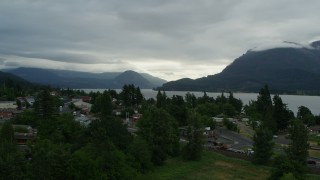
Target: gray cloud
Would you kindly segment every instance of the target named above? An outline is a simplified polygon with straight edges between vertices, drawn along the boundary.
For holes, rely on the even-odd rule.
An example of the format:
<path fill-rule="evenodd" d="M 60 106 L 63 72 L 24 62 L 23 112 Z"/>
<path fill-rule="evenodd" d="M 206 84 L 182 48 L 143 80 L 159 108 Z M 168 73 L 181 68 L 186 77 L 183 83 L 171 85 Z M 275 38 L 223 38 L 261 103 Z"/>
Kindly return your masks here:
<path fill-rule="evenodd" d="M 22 65 L 18 62 L 12 61 L 8 62 L 5 62 L 4 65 L 8 67 L 18 67 Z"/>
<path fill-rule="evenodd" d="M 203 75 L 205 65 L 209 68 L 205 73 L 212 74 L 219 72 L 216 67 L 222 68 L 244 53 L 249 49 L 271 42 L 291 41 L 304 44 L 309 41 L 320 38 L 320 23 L 318 7 L 320 7 L 320 1 L 316 0 L 305 1 L 299 0 L 273 0 L 267 1 L 245 0 L 215 0 L 211 1 L 207 0 L 162 0 L 121 1 L 115 0 L 71 0 L 67 1 L 61 0 L 1 0 L 0 5 L 0 56 L 5 57 L 6 64 L 27 65 L 32 65 L 32 61 L 47 60 L 55 61 L 62 68 L 85 67 L 81 65 L 90 65 L 90 69 L 83 70 L 100 71 L 130 69 L 153 73 L 168 79 L 177 79 L 192 73 L 192 77 L 199 77 Z M 183 75 L 168 75 L 168 68 L 162 63 L 168 63 L 170 70 Z M 175 62 L 173 66 L 167 62 Z M 164 62 L 159 64 L 153 62 Z"/>

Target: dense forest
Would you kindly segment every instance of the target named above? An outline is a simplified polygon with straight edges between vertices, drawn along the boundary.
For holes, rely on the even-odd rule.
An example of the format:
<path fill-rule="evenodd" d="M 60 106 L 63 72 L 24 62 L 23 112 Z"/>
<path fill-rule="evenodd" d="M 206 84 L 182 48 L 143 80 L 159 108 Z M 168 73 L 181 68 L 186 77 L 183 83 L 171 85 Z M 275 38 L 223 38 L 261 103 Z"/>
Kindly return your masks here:
<path fill-rule="evenodd" d="M 205 141 L 203 134 L 204 127 L 216 128 L 216 122 L 211 119 L 215 116 L 224 116 L 224 124 L 228 129 L 238 132 L 237 126 L 229 121 L 227 117 L 241 118 L 245 116 L 250 118 L 250 125 L 257 131 L 254 139 L 255 163 L 262 164 L 270 161 L 272 145 L 269 137 L 280 131 L 288 129 L 292 134 L 292 142 L 300 144 L 304 143 L 305 132 L 303 123 L 310 125 L 320 123 L 319 117 L 315 116 L 305 107 L 300 107 L 297 118 L 286 106 L 278 95 L 271 99 L 267 86 L 261 89 L 257 100 L 243 107 L 242 101 L 233 97 L 231 91 L 227 96 L 223 93 L 215 99 L 204 94 L 199 99 L 189 92 L 184 97 L 175 95 L 168 98 L 165 92 L 158 91 L 156 99 L 144 99 L 139 88 L 132 85 L 124 85 L 120 94 L 113 90 L 88 94 L 82 91 L 44 88 L 37 92 L 33 92 L 36 97 L 35 103 L 29 108 L 3 124 L 0 133 L 0 173 L 2 179 L 137 179 L 143 174 L 152 171 L 154 167 L 165 165 L 167 159 L 178 156 L 187 161 L 201 160 L 202 153 Z M 276 166 L 272 173 L 275 178 L 291 172 L 295 177 L 303 177 L 306 165 L 306 154 L 301 155 L 301 149 L 295 149 L 297 144 L 291 144 L 286 156 L 276 159 L 282 162 L 281 167 Z M 93 119 L 89 125 L 85 126 L 74 119 L 73 110 L 75 106 L 69 105 L 71 111 L 67 113 L 59 112 L 59 106 L 65 106 L 60 97 L 72 97 L 84 94 L 91 97 Z M 19 124 L 28 125 L 37 130 L 37 136 L 28 142 L 27 147 L 22 150 L 15 145 L 14 134 L 16 130 L 11 124 Z M 137 112 L 142 115 L 136 125 L 137 132 L 133 133 L 128 132 L 128 124 L 125 120 L 127 112 L 131 115 Z M 180 136 L 179 127 L 186 127 L 185 141 L 180 143 Z M 295 164 L 289 168 L 282 170 L 284 166 L 291 163 Z M 121 114 L 114 114 L 117 109 L 121 109 Z M 308 144 L 299 147 L 308 148 Z M 299 154 L 300 160 L 294 160 Z M 60 96 L 52 95 L 52 91 Z"/>

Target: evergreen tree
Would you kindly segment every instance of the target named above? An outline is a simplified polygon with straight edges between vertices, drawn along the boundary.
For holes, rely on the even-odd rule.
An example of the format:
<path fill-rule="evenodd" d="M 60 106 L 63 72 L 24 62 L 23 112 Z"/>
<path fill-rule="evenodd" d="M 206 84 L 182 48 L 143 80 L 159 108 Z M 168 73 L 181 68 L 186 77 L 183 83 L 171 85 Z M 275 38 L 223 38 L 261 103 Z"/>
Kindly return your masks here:
<path fill-rule="evenodd" d="M 27 168 L 28 162 L 23 155 L 17 148 L 15 143 L 7 141 L 2 141 L 1 139 L 0 144 L 0 175 L 1 175 L 0 179 L 26 179 L 27 173 Z"/>
<path fill-rule="evenodd" d="M 161 93 L 161 91 L 159 90 L 156 97 L 156 105 L 158 108 L 162 108 L 165 109 L 166 107 L 166 103 L 167 97 L 165 92 Z"/>
<path fill-rule="evenodd" d="M 108 116 L 112 114 L 113 107 L 112 106 L 112 99 L 108 91 L 104 91 L 103 93 L 98 95 L 95 99 L 95 101 L 92 108 L 92 112 L 95 113 L 100 113 L 101 116 Z"/>
<path fill-rule="evenodd" d="M 267 164 L 269 161 L 272 155 L 273 151 L 273 146 L 274 144 L 272 140 L 273 138 L 272 132 L 264 127 L 262 125 L 260 128 L 256 129 L 255 134 L 253 138 L 254 143 L 253 146 L 254 154 L 253 159 L 254 157 L 254 162 L 258 164 Z"/>
<path fill-rule="evenodd" d="M 293 161 L 295 161 L 304 166 L 306 165 L 306 163 L 308 155 L 309 144 L 308 143 L 308 131 L 307 129 L 302 122 L 298 120 L 293 120 L 295 121 L 292 121 L 289 128 L 289 132 L 291 141 L 287 150 L 288 157 Z"/>
<path fill-rule="evenodd" d="M 273 117 L 273 107 L 271 98 L 269 90 L 267 85 L 265 85 L 265 87 L 261 89 L 260 88 L 259 94 L 257 98 L 256 104 L 256 108 L 257 112 L 261 114 L 262 118 L 262 121 L 265 127 L 272 131 L 274 134 L 277 130 L 277 125 L 275 120 Z"/>
<path fill-rule="evenodd" d="M 317 124 L 316 123 L 316 119 L 310 110 L 310 109 L 304 106 L 300 106 L 299 108 L 298 106 L 297 118 L 299 119 L 305 124 L 309 126 Z"/>
<path fill-rule="evenodd" d="M 186 104 L 188 108 L 195 108 L 197 105 L 197 99 L 194 94 L 192 94 L 188 92 L 185 96 Z"/>
<path fill-rule="evenodd" d="M 40 119 L 51 119 L 57 116 L 58 112 L 58 100 L 54 97 L 50 95 L 49 89 L 45 89 L 41 91 L 37 97 L 34 103 L 35 112 L 37 113 Z"/>
<path fill-rule="evenodd" d="M 67 172 L 66 170 L 68 165 L 68 161 L 67 161 L 70 157 L 69 151 L 67 146 L 64 144 L 60 143 L 59 145 L 55 144 L 50 141 L 45 139 L 46 140 L 40 140 L 36 142 L 32 148 L 32 156 L 31 165 L 29 169 L 31 179 L 67 179 Z"/>
<path fill-rule="evenodd" d="M 139 87 L 136 88 L 133 84 L 129 85 L 124 85 L 122 89 L 122 92 L 120 93 L 120 97 L 122 101 L 124 106 L 129 107 L 136 107 L 142 103 L 143 99 L 144 99 Z"/>
<path fill-rule="evenodd" d="M 151 107 L 145 111 L 143 117 L 139 120 L 137 125 L 138 127 L 138 135 L 142 137 L 148 143 L 151 148 L 152 154 L 152 160 L 153 164 L 158 165 L 162 165 L 168 156 L 169 155 L 176 155 L 179 150 L 179 133 L 177 123 L 171 115 L 164 110 L 160 108 Z"/>
<path fill-rule="evenodd" d="M 139 105 L 143 102 L 144 98 L 142 93 L 141 92 L 140 88 L 138 86 L 135 90 L 135 102 L 136 100 L 135 104 L 138 105 Z"/>
<path fill-rule="evenodd" d="M 288 111 L 287 105 L 283 103 L 281 98 L 279 95 L 275 95 L 273 98 L 274 107 L 273 110 L 273 117 L 277 124 L 277 130 L 282 130 L 286 129 L 290 120 L 293 119 L 293 114 L 289 109 Z"/>
<path fill-rule="evenodd" d="M 26 168 L 27 162 L 20 152 L 18 150 L 15 143 L 14 138 L 14 131 L 12 126 L 10 122 L 5 122 L 2 127 L 0 131 L 0 171 L 1 179 L 24 179 L 26 174 Z"/>
<path fill-rule="evenodd" d="M 91 123 L 88 130 L 91 134 L 93 141 L 97 144 L 99 144 L 103 142 L 107 139 L 114 145 L 115 145 L 117 149 L 122 150 L 127 150 L 128 147 L 132 140 L 132 135 L 128 132 L 127 127 L 127 126 L 123 124 L 122 120 L 113 116 L 102 116 L 101 118 L 92 122 Z"/>
<path fill-rule="evenodd" d="M 265 127 L 269 129 L 272 133 L 276 133 L 277 131 L 277 125 L 275 119 L 273 117 L 273 110 L 272 106 L 268 106 L 264 114 L 264 116 L 262 116 L 262 122 Z"/>
<path fill-rule="evenodd" d="M 187 139 L 188 142 L 187 143 L 183 149 L 183 155 L 184 159 L 189 160 L 200 160 L 203 148 L 204 139 L 203 132 L 203 128 L 200 117 L 194 110 L 190 110 L 188 113 L 187 119 L 188 119 Z"/>
<path fill-rule="evenodd" d="M 167 106 L 167 110 L 170 114 L 171 115 L 176 119 L 179 125 L 179 126 L 183 126 L 187 125 L 186 117 L 186 113 L 187 109 L 186 104 L 182 96 L 174 95 L 171 100 L 170 104 L 168 105 Z"/>
<path fill-rule="evenodd" d="M 133 158 L 133 166 L 139 171 L 143 173 L 145 173 L 151 169 L 152 168 L 151 155 L 150 147 L 149 146 L 145 140 L 138 136 L 136 136 L 131 144 L 130 143 L 129 149 L 129 153 Z"/>
<path fill-rule="evenodd" d="M 232 105 L 236 111 L 237 113 L 241 113 L 242 109 L 243 103 L 240 99 L 235 99 L 232 92 L 230 92 L 229 95 L 228 99 L 228 103 Z"/>
<path fill-rule="evenodd" d="M 305 179 L 305 174 L 307 170 L 306 163 L 306 162 L 308 155 L 308 151 L 309 145 L 307 141 L 308 141 L 308 132 L 303 123 L 299 120 L 294 120 L 290 122 L 289 131 L 291 142 L 286 150 L 286 154 L 284 155 L 278 156 L 275 158 L 274 165 L 270 179 L 280 179 L 281 177 L 285 177 L 286 174 L 290 174 L 294 176 L 294 178 L 299 179 Z"/>
<path fill-rule="evenodd" d="M 267 85 L 265 85 L 264 88 L 260 89 L 259 94 L 257 98 L 256 107 L 258 112 L 262 114 L 264 116 L 265 116 L 265 112 L 266 114 L 268 108 L 272 107 L 272 103 L 270 93 Z"/>
<path fill-rule="evenodd" d="M 303 120 L 306 116 L 311 114 L 312 116 L 312 113 L 309 108 L 308 108 L 304 106 L 299 106 L 298 108 L 297 117 L 298 119 Z"/>
<path fill-rule="evenodd" d="M 227 103 L 228 99 L 224 96 L 224 92 L 222 90 L 221 96 L 218 96 L 216 99 L 216 103 L 219 104 L 223 104 Z"/>
<path fill-rule="evenodd" d="M 271 174 L 269 179 L 273 180 L 277 180 L 282 178 L 286 174 L 292 173 L 296 174 L 295 169 L 293 165 L 290 161 L 288 157 L 285 155 L 278 155 L 274 158 L 273 167 L 271 170 Z"/>
<path fill-rule="evenodd" d="M 127 106 L 132 106 L 132 101 L 133 97 L 132 97 L 133 95 L 131 91 L 130 92 L 130 87 L 128 85 L 124 85 L 120 94 L 120 97 L 122 101 L 124 106 L 129 107 Z"/>
<path fill-rule="evenodd" d="M 5 141 L 7 142 L 14 143 L 14 130 L 11 123 L 8 121 L 6 121 L 2 126 L 0 133 L 0 142 L 5 142 Z"/>
<path fill-rule="evenodd" d="M 212 102 L 213 100 L 213 99 L 209 97 L 205 91 L 202 93 L 204 93 L 202 97 L 198 98 L 198 104 L 202 104 Z"/>

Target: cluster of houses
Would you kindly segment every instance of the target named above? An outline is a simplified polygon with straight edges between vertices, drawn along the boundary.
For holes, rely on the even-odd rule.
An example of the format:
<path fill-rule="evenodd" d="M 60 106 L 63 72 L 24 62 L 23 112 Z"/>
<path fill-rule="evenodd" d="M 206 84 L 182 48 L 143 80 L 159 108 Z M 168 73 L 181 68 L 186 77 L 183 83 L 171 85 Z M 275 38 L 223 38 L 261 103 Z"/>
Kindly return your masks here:
<path fill-rule="evenodd" d="M 72 113 L 77 121 L 86 126 L 88 126 L 92 120 L 96 118 L 90 113 L 92 107 L 91 100 L 92 100 L 90 96 L 77 96 L 70 98 L 65 96 L 63 97 L 58 94 L 56 91 L 49 93 L 53 96 L 57 96 L 65 104 L 59 107 L 60 113 Z M 33 107 L 35 100 L 35 98 L 31 96 L 21 97 L 16 98 L 16 101 L 0 101 L 0 124 L 12 118 L 16 115 L 24 111 L 25 110 Z M 25 125 L 14 125 L 16 144 L 22 147 L 26 145 L 28 141 L 34 138 L 37 134 L 37 130 L 32 128 L 31 126 Z M 127 111 L 124 121 L 130 127 L 134 127 L 136 123 L 142 116 L 136 110 L 134 114 L 130 114 Z M 117 116 L 121 116 L 125 109 L 121 104 L 122 103 L 117 103 L 118 99 L 113 99 L 114 108 L 113 113 Z M 21 132 L 22 128 L 24 130 Z"/>

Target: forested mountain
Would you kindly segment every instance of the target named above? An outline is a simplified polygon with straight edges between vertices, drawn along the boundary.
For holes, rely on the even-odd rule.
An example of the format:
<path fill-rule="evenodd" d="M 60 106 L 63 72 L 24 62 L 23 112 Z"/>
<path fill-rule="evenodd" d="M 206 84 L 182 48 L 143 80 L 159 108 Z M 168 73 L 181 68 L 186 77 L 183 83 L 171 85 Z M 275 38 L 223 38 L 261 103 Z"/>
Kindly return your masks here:
<path fill-rule="evenodd" d="M 35 89 L 40 87 L 39 85 L 31 83 L 17 76 L 7 73 L 0 71 L 0 100 L 3 101 L 11 101 L 15 100 L 16 97 L 22 96 L 29 95 L 29 92 Z"/>
<path fill-rule="evenodd" d="M 320 87 L 319 81 L 320 79 L 320 41 L 311 43 L 310 47 L 283 47 L 257 51 L 258 50 L 250 50 L 240 57 L 236 59 L 220 73 L 193 80 L 191 79 L 183 79 L 176 81 L 166 83 L 161 87 L 165 90 L 173 90 L 218 91 L 227 90 L 249 92 L 257 92 L 263 85 L 268 84 L 271 90 L 284 93 L 319 93 Z"/>
<path fill-rule="evenodd" d="M 31 83 L 26 80 L 14 75 L 12 75 L 12 74 L 0 71 L 0 84 L 2 87 L 9 86 L 14 86 L 16 85 L 21 87 L 22 88 L 27 87 L 31 87 L 35 85 Z"/>
<path fill-rule="evenodd" d="M 142 88 L 153 88 L 161 85 L 167 81 L 144 73 L 142 74 L 133 71 L 119 72 L 91 73 L 85 72 L 81 72 L 62 70 L 45 69 L 33 68 L 19 68 L 15 69 L 5 70 L 10 73 L 32 82 L 41 84 L 50 85 L 54 87 L 73 88 L 110 88 L 114 89 L 117 88 L 121 88 L 125 84 L 134 84 Z"/>

